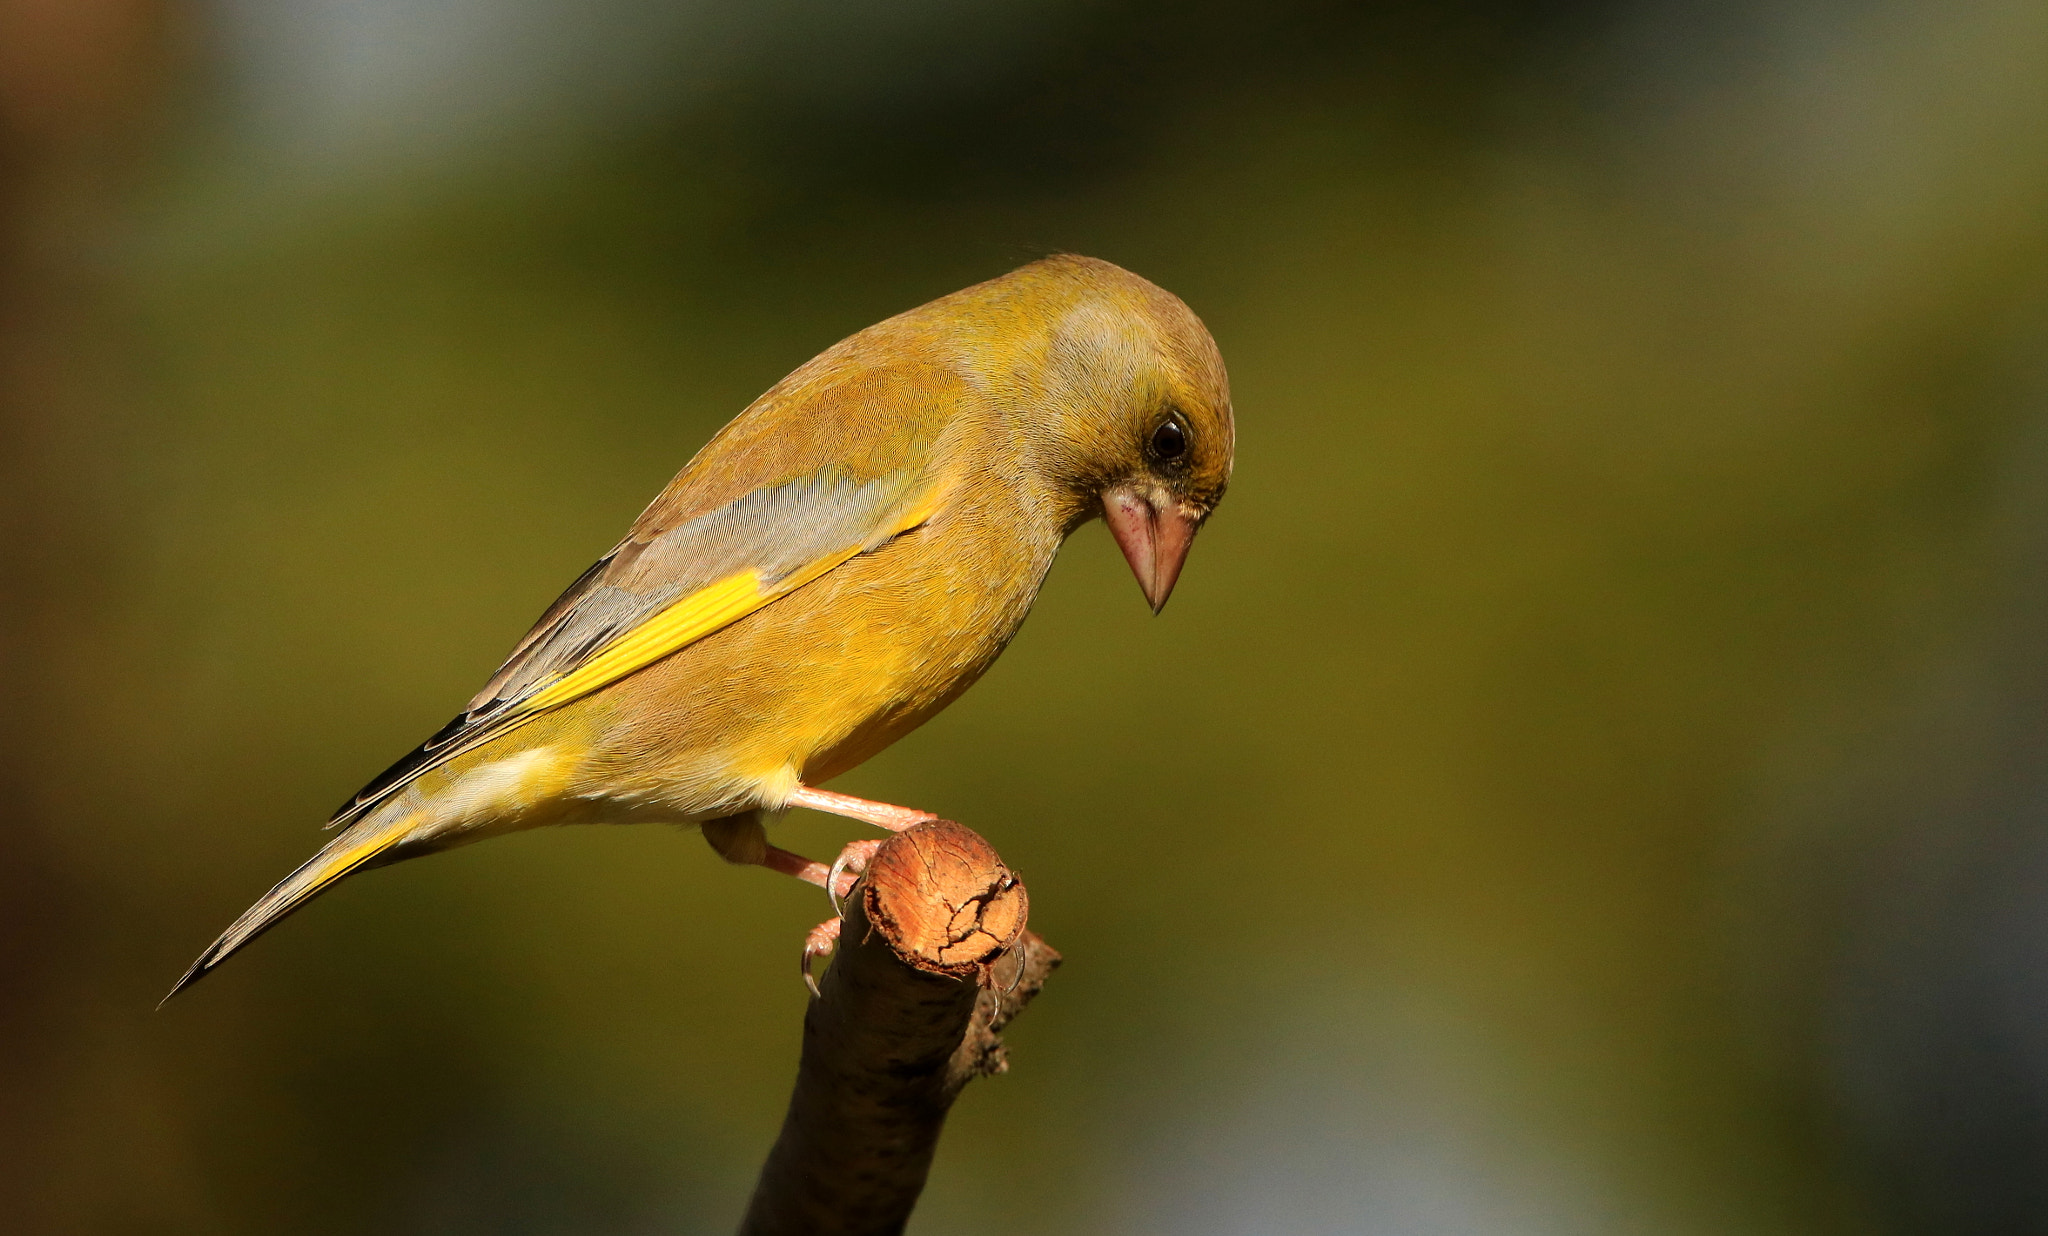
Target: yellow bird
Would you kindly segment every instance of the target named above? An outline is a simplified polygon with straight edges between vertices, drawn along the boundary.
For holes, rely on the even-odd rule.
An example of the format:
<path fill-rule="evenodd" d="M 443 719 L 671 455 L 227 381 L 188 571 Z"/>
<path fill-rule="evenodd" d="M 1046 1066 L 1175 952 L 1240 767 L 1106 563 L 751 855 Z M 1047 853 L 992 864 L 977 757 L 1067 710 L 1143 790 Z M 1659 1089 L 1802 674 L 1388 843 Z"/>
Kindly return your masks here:
<path fill-rule="evenodd" d="M 1195 532 L 1222 497 L 1233 465 L 1234 429 L 1224 364 L 1206 328 L 1178 298 L 1109 262 L 1062 254 L 934 301 L 856 333 L 788 375 L 715 435 L 635 522 L 629 534 L 551 605 L 459 717 L 362 789 L 331 821 L 343 831 L 236 920 L 181 977 L 173 995 L 317 894 L 353 872 L 521 829 L 562 823 L 696 823 L 721 855 L 833 887 L 839 871 L 767 844 L 761 816 L 801 805 L 900 830 L 931 815 L 818 789 L 934 716 L 981 675 L 1019 629 L 1065 536 L 1103 515 L 1155 611 L 1167 601 Z"/>

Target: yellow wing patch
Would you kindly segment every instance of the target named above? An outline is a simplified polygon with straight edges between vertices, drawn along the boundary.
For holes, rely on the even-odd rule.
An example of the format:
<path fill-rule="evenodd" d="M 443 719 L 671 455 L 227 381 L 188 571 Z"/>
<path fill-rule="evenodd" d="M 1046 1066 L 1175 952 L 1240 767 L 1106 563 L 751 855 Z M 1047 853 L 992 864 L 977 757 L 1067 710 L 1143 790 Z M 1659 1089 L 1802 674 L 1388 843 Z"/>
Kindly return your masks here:
<path fill-rule="evenodd" d="M 820 560 L 772 584 L 765 584 L 757 570 L 747 569 L 682 597 L 517 705 L 515 715 L 529 716 L 570 703 L 613 683 L 721 629 L 862 553 L 865 547 L 857 545 Z M 891 537 L 911 530 L 928 520 L 938 504 L 932 500 L 911 511 L 890 533 Z"/>
<path fill-rule="evenodd" d="M 751 569 L 723 579 L 677 601 L 610 644 L 579 667 L 548 685 L 517 706 L 519 713 L 539 712 L 558 707 L 599 689 L 743 617 L 767 601 L 758 572 Z"/>

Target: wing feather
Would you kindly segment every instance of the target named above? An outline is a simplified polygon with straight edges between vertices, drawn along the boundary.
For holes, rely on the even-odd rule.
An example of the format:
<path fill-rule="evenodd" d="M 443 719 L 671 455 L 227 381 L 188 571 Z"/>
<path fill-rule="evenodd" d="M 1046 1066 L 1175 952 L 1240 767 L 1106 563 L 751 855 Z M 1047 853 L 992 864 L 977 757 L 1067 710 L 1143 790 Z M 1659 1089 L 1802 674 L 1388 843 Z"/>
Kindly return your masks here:
<path fill-rule="evenodd" d="M 591 567 L 545 612 L 461 715 L 362 789 L 336 813 L 329 827 L 349 823 L 424 773 L 551 710 L 593 693 L 721 629 L 933 517 L 942 494 L 929 459 L 954 386 L 928 367 L 854 373 L 822 390 L 803 388 L 807 367 L 780 384 L 704 449 L 648 509 L 625 540 Z M 835 395 L 858 395 L 859 463 L 811 463 L 832 441 L 808 423 L 798 432 L 764 436 L 754 421 Z M 726 452 L 716 449 L 737 430 L 743 431 Z"/>

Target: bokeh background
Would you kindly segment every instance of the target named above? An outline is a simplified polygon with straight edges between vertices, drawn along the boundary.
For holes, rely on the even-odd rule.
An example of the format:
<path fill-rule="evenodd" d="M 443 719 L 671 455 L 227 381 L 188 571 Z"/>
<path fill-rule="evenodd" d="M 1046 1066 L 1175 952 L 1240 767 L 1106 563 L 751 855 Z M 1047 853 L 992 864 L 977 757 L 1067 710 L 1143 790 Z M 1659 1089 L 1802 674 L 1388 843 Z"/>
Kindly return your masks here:
<path fill-rule="evenodd" d="M 2048 1233 L 2048 8 L 2021 0 L 1446 0 L 1436 3 L 751 0 L 0 0 L 0 1210 L 15 1233 L 655 1234 L 730 1231 L 785 1102 L 805 999 L 793 958 L 823 899 L 662 828 L 563 830 L 503 840 L 353 880 L 167 1009 L 154 1002 L 214 932 L 313 848 L 331 806 L 441 722 L 712 430 L 793 365 L 870 321 L 1061 248 L 1112 258 L 1180 293 L 1211 325 L 1232 368 L 1242 443 L 1236 482 L 1162 619 L 1152 618 L 1099 525 L 1074 538 L 1021 637 L 984 683 L 929 727 L 839 785 L 967 820 L 1021 870 L 1068 967 L 1012 1034 L 1014 1073 L 971 1088 L 954 1117 L 914 1232 L 1475 1236 Z M 829 853 L 853 826 L 799 812 L 779 832 L 794 849 Z"/>

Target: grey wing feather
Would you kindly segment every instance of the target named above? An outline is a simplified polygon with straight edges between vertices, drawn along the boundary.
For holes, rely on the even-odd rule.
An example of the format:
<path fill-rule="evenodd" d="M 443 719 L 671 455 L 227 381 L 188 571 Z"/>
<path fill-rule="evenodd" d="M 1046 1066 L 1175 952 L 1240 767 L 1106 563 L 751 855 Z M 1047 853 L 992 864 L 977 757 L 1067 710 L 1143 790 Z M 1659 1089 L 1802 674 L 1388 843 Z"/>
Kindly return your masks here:
<path fill-rule="evenodd" d="M 328 827 L 349 823 L 423 773 L 497 735 L 527 715 L 516 712 L 516 705 L 679 599 L 744 570 L 755 570 L 765 584 L 777 583 L 829 555 L 850 548 L 873 550 L 901 530 L 901 516 L 928 488 L 922 469 L 906 468 L 861 482 L 836 465 L 790 481 L 753 490 L 727 505 L 648 536 L 631 536 L 584 573 L 544 614 L 468 707 L 433 737 L 370 782 L 336 813 Z"/>
<path fill-rule="evenodd" d="M 765 583 L 774 583 L 847 546 L 871 549 L 894 533 L 894 517 L 921 487 L 917 473 L 896 473 L 859 483 L 835 467 L 752 492 L 723 507 L 646 538 L 623 541 L 553 606 L 469 706 L 472 713 L 515 702 L 585 662 L 596 651 L 677 600 L 742 571 L 755 570 Z"/>

